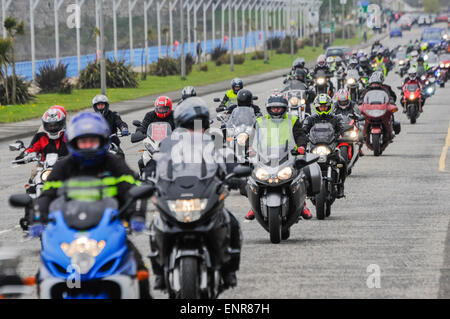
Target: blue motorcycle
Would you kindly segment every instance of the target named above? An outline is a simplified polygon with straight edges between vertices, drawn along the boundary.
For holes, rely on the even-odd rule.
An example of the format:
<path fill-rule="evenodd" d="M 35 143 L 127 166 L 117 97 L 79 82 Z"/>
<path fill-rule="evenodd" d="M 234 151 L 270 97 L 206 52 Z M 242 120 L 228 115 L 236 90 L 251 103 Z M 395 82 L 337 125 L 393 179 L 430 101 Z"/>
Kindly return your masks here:
<path fill-rule="evenodd" d="M 119 217 L 135 200 L 149 197 L 153 192 L 153 186 L 134 187 L 130 190 L 128 202 L 119 210 L 117 200 L 107 196 L 108 188 L 101 186 L 95 188 L 77 187 L 67 187 L 66 185 L 82 185 L 87 181 L 92 184 L 92 179 L 70 179 L 59 192 L 59 196 L 50 206 L 49 221 L 44 230 L 41 237 L 42 244 L 41 261 L 37 277 L 38 295 L 41 299 L 134 299 L 140 297 L 136 261 L 132 253 L 126 245 L 127 229 L 122 223 Z M 10 196 L 10 204 L 15 207 L 30 207 L 32 200 L 27 194 Z"/>

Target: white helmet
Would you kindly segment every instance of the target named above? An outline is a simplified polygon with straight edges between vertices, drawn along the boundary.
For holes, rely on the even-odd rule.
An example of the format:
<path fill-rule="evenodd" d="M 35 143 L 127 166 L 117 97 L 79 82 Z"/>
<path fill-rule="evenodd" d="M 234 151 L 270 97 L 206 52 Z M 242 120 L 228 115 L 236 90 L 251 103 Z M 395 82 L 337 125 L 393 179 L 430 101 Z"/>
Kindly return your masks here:
<path fill-rule="evenodd" d="M 42 117 L 42 122 L 44 131 L 50 139 L 56 140 L 61 137 L 63 132 L 65 131 L 66 125 L 66 117 L 62 111 L 58 109 L 48 109 Z"/>

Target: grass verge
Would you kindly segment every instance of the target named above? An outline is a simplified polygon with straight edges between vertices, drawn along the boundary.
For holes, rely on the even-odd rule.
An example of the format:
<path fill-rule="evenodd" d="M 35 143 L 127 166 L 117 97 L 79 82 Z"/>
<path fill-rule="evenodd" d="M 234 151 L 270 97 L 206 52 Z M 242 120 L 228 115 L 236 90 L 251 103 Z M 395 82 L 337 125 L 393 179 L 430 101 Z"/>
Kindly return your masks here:
<path fill-rule="evenodd" d="M 198 66 L 194 66 L 192 73 L 188 75 L 185 81 L 181 80 L 180 76 L 169 76 L 165 77 L 147 76 L 147 80 L 140 80 L 139 87 L 131 89 L 108 89 L 107 94 L 111 103 L 134 99 L 145 96 L 182 89 L 185 85 L 200 86 L 231 79 L 238 76 L 243 77 L 272 71 L 290 67 L 293 61 L 290 54 L 277 54 L 273 51 L 269 53 L 269 63 L 265 64 L 263 60 L 251 60 L 252 53 L 247 53 L 245 63 L 241 65 L 235 65 L 234 72 L 231 72 L 229 65 L 216 66 L 214 61 L 208 61 L 208 72 L 203 72 L 199 71 Z M 93 97 L 100 93 L 100 89 L 86 89 L 80 90 L 76 89 L 70 94 L 39 94 L 35 102 L 30 104 L 20 105 L 0 106 L 0 123 L 7 123 L 20 121 L 32 118 L 40 117 L 51 105 L 63 105 L 67 111 L 76 111 L 89 108 Z M 301 49 L 294 55 L 294 59 L 299 56 L 303 57 L 308 61 L 314 61 L 323 50 L 319 47 L 314 51 L 312 47 L 306 47 Z M 351 39 L 336 39 L 335 44 L 337 46 L 358 44 L 358 38 Z"/>

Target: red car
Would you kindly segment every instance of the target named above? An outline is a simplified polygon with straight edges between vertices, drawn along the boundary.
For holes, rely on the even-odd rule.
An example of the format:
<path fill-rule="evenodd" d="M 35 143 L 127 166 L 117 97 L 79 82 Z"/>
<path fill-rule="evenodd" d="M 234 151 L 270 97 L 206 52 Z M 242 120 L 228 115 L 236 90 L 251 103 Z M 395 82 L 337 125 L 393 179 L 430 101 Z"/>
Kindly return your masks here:
<path fill-rule="evenodd" d="M 439 22 L 448 22 L 448 16 L 446 15 L 441 15 L 439 16 L 438 16 L 436 21 Z"/>

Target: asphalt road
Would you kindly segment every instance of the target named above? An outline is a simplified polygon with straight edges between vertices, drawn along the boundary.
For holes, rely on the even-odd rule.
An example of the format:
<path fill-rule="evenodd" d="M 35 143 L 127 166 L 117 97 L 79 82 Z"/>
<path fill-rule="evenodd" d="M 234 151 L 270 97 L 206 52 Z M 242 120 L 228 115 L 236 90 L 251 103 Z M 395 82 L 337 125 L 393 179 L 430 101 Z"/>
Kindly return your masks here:
<path fill-rule="evenodd" d="M 450 161 L 447 157 L 445 171 L 439 171 L 439 162 L 449 128 L 450 120 L 449 88 L 438 90 L 436 95 L 427 101 L 424 112 L 415 125 L 411 125 L 404 114 L 396 112 L 396 118 L 402 122 L 402 131 L 381 157 L 375 157 L 364 147 L 366 156 L 360 159 L 346 183 L 346 198 L 339 200 L 333 205 L 331 218 L 323 221 L 315 219 L 300 222 L 292 227 L 290 239 L 278 245 L 270 244 L 268 233 L 255 221 L 245 221 L 244 217 L 250 207 L 246 199 L 235 192 L 227 199 L 227 206 L 238 218 L 241 223 L 244 240 L 237 288 L 222 293 L 221 298 L 441 298 L 450 298 Z M 10 162 L 16 155 L 8 151 L 9 141 L 0 143 L 0 201 L 4 207 L 0 221 L 0 244 L 20 248 L 24 257 L 19 271 L 26 276 L 34 275 L 38 267 L 40 247 L 39 240 L 26 239 L 17 224 L 22 212 L 8 207 L 7 200 L 11 194 L 23 192 L 23 186 L 28 177 L 32 166 L 12 168 Z M 281 79 L 249 86 L 262 106 L 272 90 L 281 87 Z M 136 171 L 140 145 L 132 145 L 128 139 L 123 139 L 122 146 L 126 154 L 128 164 Z M 420 37 L 420 30 L 416 28 L 399 39 L 382 41 L 383 45 L 391 46 Z M 144 256 L 149 252 L 148 237 L 142 234 L 130 237 Z M 386 81 L 394 87 L 400 86 L 400 78 L 392 72 Z M 123 117 L 130 124 L 133 119 L 142 119 L 145 113 L 141 111 Z M 217 106 L 211 101 L 216 95 L 207 95 L 202 98 L 211 103 L 211 110 Z M 168 298 L 164 293 L 153 292 L 155 298 Z M 314 208 L 308 200 L 309 205 L 314 215 Z M 27 298 L 36 298 L 35 293 Z"/>

